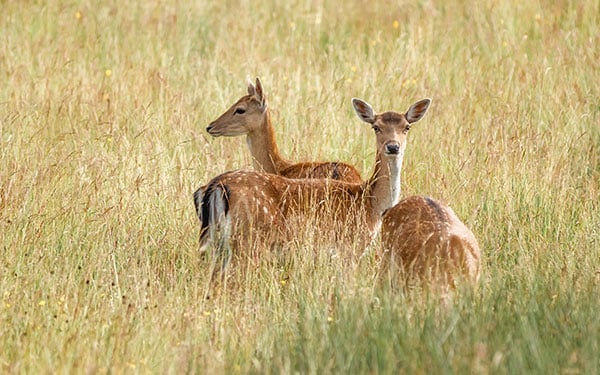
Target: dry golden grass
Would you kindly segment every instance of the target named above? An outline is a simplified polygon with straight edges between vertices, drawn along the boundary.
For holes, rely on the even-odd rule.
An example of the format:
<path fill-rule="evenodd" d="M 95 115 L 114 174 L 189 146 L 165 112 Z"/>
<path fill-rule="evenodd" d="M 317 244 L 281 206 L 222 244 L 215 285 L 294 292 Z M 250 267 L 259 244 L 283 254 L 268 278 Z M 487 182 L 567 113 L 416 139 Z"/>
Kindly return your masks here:
<path fill-rule="evenodd" d="M 547 2 L 486 1 L 471 5 L 460 2 L 264 2 L 84 2 L 2 2 L 0 21 L 0 254 L 0 371 L 4 373 L 127 373 L 290 373 L 598 373 L 600 368 L 600 287 L 600 68 L 600 5 L 597 0 Z M 260 76 L 268 94 L 280 149 L 291 160 L 341 160 L 353 164 L 367 177 L 374 158 L 373 138 L 368 128 L 354 117 L 349 99 L 361 96 L 378 110 L 397 109 L 425 96 L 434 99 L 428 115 L 412 129 L 403 171 L 403 195 L 428 194 L 449 204 L 478 237 L 485 261 L 479 289 L 461 292 L 445 307 L 427 296 L 409 295 L 374 284 L 377 263 L 371 257 L 350 266 L 310 243 L 293 246 L 285 260 L 250 264 L 205 300 L 209 264 L 197 254 L 198 226 L 190 194 L 222 171 L 252 166 L 245 144 L 239 138 L 211 140 L 204 127 L 243 92 L 245 77 Z"/>

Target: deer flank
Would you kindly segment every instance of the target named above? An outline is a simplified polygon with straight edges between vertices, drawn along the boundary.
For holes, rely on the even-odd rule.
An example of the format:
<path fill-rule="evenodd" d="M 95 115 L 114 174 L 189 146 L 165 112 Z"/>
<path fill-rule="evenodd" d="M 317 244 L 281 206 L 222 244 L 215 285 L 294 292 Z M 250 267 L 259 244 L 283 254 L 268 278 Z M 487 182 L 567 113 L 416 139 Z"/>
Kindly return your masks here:
<path fill-rule="evenodd" d="M 404 199 L 385 212 L 381 228 L 381 234 L 384 251 L 384 269 L 396 271 L 395 275 L 403 280 L 405 285 L 411 285 L 416 281 L 424 282 L 428 286 L 445 291 L 455 288 L 461 280 L 471 284 L 477 284 L 480 274 L 480 251 L 478 243 L 472 232 L 463 224 L 450 207 L 429 197 L 413 196 Z"/>

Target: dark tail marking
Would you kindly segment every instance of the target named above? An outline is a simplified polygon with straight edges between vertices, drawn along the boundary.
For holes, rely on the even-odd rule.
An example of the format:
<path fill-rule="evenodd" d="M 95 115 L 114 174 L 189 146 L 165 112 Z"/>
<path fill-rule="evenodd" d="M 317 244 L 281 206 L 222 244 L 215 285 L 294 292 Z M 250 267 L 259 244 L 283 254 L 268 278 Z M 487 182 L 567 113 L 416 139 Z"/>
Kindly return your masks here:
<path fill-rule="evenodd" d="M 447 224 L 449 219 L 448 215 L 445 210 L 440 204 L 440 203 L 433 199 L 427 196 L 423 197 L 431 209 L 433 214 L 437 220 L 435 224 L 436 228 L 440 233 L 445 242 L 447 241 L 448 235 Z"/>
<path fill-rule="evenodd" d="M 443 209 L 438 202 L 431 198 L 432 197 L 425 196 L 424 198 L 429 207 L 433 210 L 435 214 L 440 221 L 445 221 L 447 220 L 447 216 Z"/>
<path fill-rule="evenodd" d="M 201 224 L 202 222 L 202 210 L 201 212 L 203 196 L 207 186 L 202 186 L 194 192 L 193 196 L 196 213 L 200 221 Z"/>
<path fill-rule="evenodd" d="M 224 206 L 219 208 L 223 210 L 222 214 L 227 214 L 229 210 L 229 202 L 230 188 L 219 181 L 212 180 L 209 184 L 198 189 L 194 194 L 194 201 L 197 214 L 201 223 L 201 227 L 200 242 L 202 243 L 204 239 L 209 233 L 209 227 L 211 224 L 218 225 L 217 223 L 212 223 L 211 220 L 217 219 L 215 213 L 216 207 L 212 207 L 216 201 L 220 203 Z"/>
<path fill-rule="evenodd" d="M 333 170 L 331 178 L 335 180 L 339 180 L 341 176 L 341 174 L 339 170 L 339 166 L 337 162 L 333 162 L 332 164 Z"/>

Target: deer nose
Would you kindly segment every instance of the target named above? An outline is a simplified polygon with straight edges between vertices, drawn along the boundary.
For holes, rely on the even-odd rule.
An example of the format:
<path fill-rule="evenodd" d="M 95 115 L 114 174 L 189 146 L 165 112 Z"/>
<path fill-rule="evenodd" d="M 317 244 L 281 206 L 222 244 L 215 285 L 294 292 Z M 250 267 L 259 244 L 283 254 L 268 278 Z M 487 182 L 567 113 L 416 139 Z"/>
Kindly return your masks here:
<path fill-rule="evenodd" d="M 212 129 L 214 125 L 214 123 L 210 123 L 207 127 L 206 130 L 209 134 Z"/>
<path fill-rule="evenodd" d="M 387 144 L 386 147 L 386 153 L 388 154 L 395 155 L 399 154 L 400 146 L 397 144 Z"/>

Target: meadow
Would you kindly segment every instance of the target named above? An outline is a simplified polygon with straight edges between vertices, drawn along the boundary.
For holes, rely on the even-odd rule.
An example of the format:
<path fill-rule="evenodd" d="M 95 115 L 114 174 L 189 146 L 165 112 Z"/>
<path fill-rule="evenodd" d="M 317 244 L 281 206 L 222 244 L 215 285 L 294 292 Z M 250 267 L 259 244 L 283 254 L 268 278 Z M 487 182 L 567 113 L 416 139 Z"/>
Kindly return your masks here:
<path fill-rule="evenodd" d="M 398 1 L 176 1 L 0 1 L 0 373 L 438 373 L 521 374 L 525 373 L 598 374 L 600 365 L 600 1 Z M 258 263 L 233 275 L 231 283 L 209 292 L 209 264 L 198 254 L 198 223 L 192 200 L 194 190 L 222 172 L 253 166 L 243 138 L 212 139 L 205 131 L 206 126 L 245 93 L 247 78 L 260 77 L 268 97 L 280 151 L 291 160 L 341 160 L 356 166 L 364 177 L 369 176 L 375 155 L 373 132 L 353 114 L 351 97 L 366 99 L 377 110 L 406 110 L 411 103 L 428 96 L 433 102 L 426 117 L 412 128 L 402 173 L 402 195 L 426 194 L 448 203 L 477 236 L 482 250 L 482 277 L 477 288 L 459 291 L 446 305 L 429 295 L 390 288 L 374 280 L 378 265 L 373 257 L 349 264 L 308 242 L 291 247 L 285 263 Z"/>

